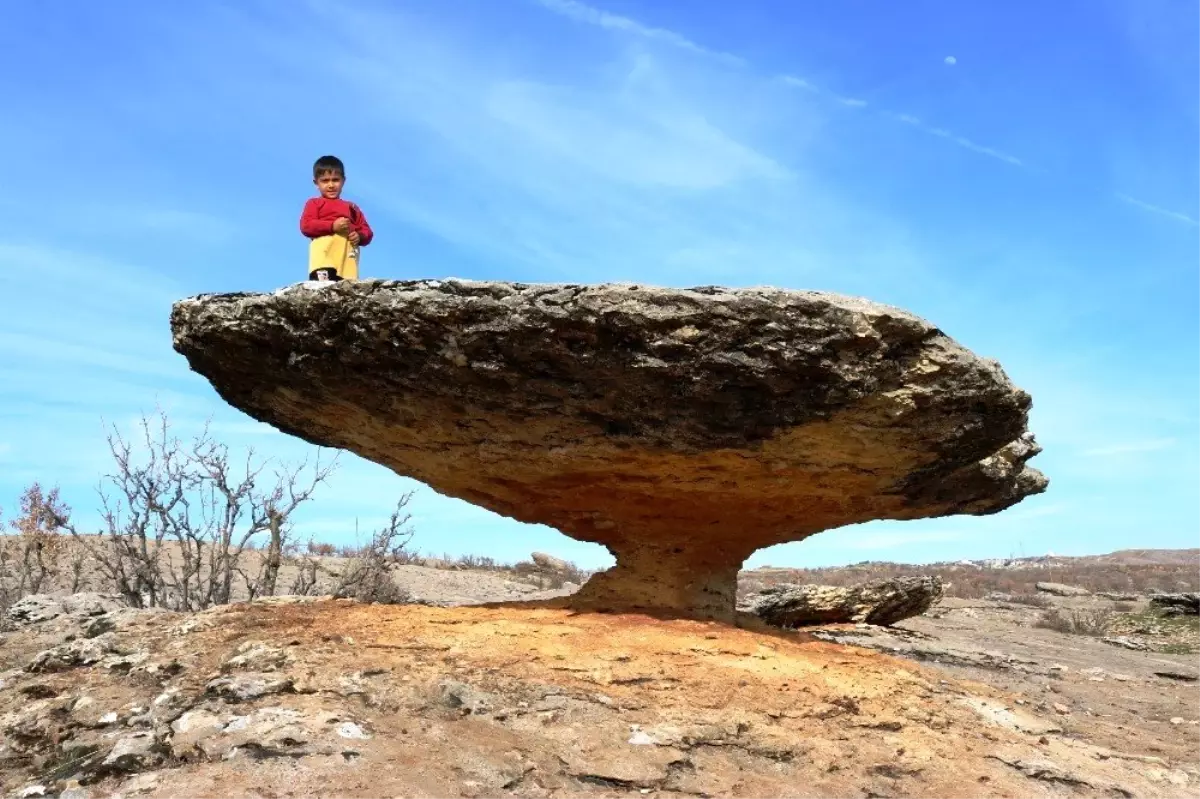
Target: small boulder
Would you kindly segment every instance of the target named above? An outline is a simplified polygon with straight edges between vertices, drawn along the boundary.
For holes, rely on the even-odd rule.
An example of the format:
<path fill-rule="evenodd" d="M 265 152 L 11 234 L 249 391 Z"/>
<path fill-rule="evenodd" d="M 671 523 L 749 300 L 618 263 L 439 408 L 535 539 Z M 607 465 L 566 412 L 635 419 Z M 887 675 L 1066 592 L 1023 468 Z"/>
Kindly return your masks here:
<path fill-rule="evenodd" d="M 475 714 L 486 712 L 494 706 L 494 697 L 487 693 L 478 690 L 462 682 L 451 680 L 440 682 L 439 687 L 442 702 L 448 707 L 459 710 L 464 713 Z"/>
<path fill-rule="evenodd" d="M 225 729 L 226 721 L 207 709 L 193 709 L 185 712 L 171 723 L 170 747 L 173 756 L 185 760 L 209 755 L 206 743 L 209 739 L 220 734 Z"/>
<path fill-rule="evenodd" d="M 81 592 L 64 596 L 53 596 L 45 594 L 35 594 L 24 597 L 12 605 L 6 613 L 8 620 L 19 627 L 40 624 L 64 616 L 72 616 L 82 620 L 128 607 L 119 595 L 108 595 L 91 592 Z"/>
<path fill-rule="evenodd" d="M 269 645 L 261 641 L 252 640 L 244 642 L 237 647 L 235 654 L 226 660 L 220 669 L 224 672 L 244 670 L 259 671 L 273 671 L 286 664 L 290 659 L 289 654 L 281 648 Z"/>
<path fill-rule="evenodd" d="M 136 732 L 119 739 L 101 763 L 100 771 L 104 773 L 130 773 L 137 772 L 156 765 L 162 761 L 163 757 L 153 733 L 147 732 Z"/>
<path fill-rule="evenodd" d="M 268 695 L 294 692 L 294 682 L 290 677 L 278 678 L 273 675 L 252 673 L 220 677 L 209 682 L 206 686 L 206 693 L 223 698 L 229 702 L 241 702 L 250 701 Z"/>
<path fill-rule="evenodd" d="M 571 570 L 571 564 L 564 560 L 542 552 L 532 552 L 531 557 L 532 562 L 543 570 L 553 572 L 566 572 Z"/>
<path fill-rule="evenodd" d="M 1166 611 L 1181 615 L 1200 615 L 1200 592 L 1186 592 L 1182 593 L 1156 594 L 1150 597 L 1150 606 Z"/>
<path fill-rule="evenodd" d="M 1050 582 L 1037 582 L 1036 589 L 1041 592 L 1063 597 L 1085 596 L 1090 595 L 1090 591 L 1083 588 L 1060 583 Z"/>
<path fill-rule="evenodd" d="M 40 673 L 66 671 L 81 666 L 91 665 L 101 661 L 108 655 L 118 651 L 111 634 L 105 634 L 95 638 L 76 639 L 44 651 L 35 656 L 26 668 L 29 672 Z"/>
<path fill-rule="evenodd" d="M 923 614 L 943 597 L 944 587 L 939 577 L 904 577 L 877 580 L 850 587 L 785 584 L 771 587 L 749 596 L 739 604 L 739 610 L 750 613 L 775 626 L 788 627 L 840 623 L 863 623 L 888 626 L 904 619 Z"/>

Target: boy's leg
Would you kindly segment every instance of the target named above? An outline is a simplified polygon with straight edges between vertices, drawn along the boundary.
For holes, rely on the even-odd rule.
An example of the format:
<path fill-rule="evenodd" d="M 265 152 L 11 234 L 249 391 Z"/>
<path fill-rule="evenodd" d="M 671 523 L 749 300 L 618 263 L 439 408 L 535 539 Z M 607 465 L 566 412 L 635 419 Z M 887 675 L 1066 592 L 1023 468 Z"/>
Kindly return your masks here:
<path fill-rule="evenodd" d="M 360 248 L 355 245 L 349 245 L 346 251 L 346 255 L 339 273 L 342 278 L 349 280 L 358 280 L 358 259 Z"/>

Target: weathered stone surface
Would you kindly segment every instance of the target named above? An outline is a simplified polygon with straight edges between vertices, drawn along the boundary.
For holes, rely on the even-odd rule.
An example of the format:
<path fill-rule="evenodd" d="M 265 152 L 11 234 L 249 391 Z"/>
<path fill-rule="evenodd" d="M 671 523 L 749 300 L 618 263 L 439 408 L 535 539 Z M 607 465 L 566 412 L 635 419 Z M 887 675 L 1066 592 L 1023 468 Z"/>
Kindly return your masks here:
<path fill-rule="evenodd" d="M 118 651 L 115 639 L 111 633 L 88 639 L 77 639 L 66 642 L 39 653 L 26 667 L 28 671 L 36 673 L 65 671 L 81 666 L 91 665 L 101 661 L 107 656 Z"/>
<path fill-rule="evenodd" d="M 556 572 L 564 572 L 570 570 L 571 564 L 564 560 L 542 552 L 533 552 L 531 555 L 532 562 L 539 567 L 547 571 Z"/>
<path fill-rule="evenodd" d="M 54 596 L 46 594 L 34 594 L 24 597 L 12 605 L 7 612 L 8 619 L 16 626 L 39 624 L 64 616 L 72 616 L 81 621 L 127 608 L 127 604 L 117 595 L 109 595 L 90 592 L 80 592 L 75 594 L 60 596 Z"/>
<path fill-rule="evenodd" d="M 1192 615 L 1200 614 L 1200 592 L 1184 592 L 1182 593 L 1156 594 L 1151 596 L 1149 601 L 1152 606 L 1181 614 Z"/>
<path fill-rule="evenodd" d="M 1038 582 L 1035 587 L 1038 591 L 1064 597 L 1081 596 L 1086 596 L 1090 594 L 1090 591 L 1084 588 L 1055 582 Z"/>
<path fill-rule="evenodd" d="M 739 605 L 739 610 L 757 615 L 769 624 L 785 627 L 838 623 L 866 623 L 885 626 L 924 613 L 944 595 L 942 579 L 934 577 L 903 577 L 876 580 L 854 586 L 799 585 L 785 584 L 771 587 L 746 597 Z"/>
<path fill-rule="evenodd" d="M 630 285 L 529 285 L 451 280 L 345 282 L 318 292 L 299 285 L 270 294 L 206 295 L 177 302 L 170 316 L 175 347 L 234 407 L 308 442 L 351 450 L 438 490 L 521 521 L 544 524 L 611 549 L 618 565 L 591 579 L 573 599 L 577 606 L 614 609 L 655 608 L 723 618 L 732 617 L 737 566 L 756 549 L 859 521 L 995 513 L 1045 489 L 1046 479 L 1025 462 L 1041 450 L 1026 429 L 1031 397 L 1013 385 L 996 362 L 976 357 L 926 321 L 899 309 L 835 294 L 769 289 L 669 289 Z"/>

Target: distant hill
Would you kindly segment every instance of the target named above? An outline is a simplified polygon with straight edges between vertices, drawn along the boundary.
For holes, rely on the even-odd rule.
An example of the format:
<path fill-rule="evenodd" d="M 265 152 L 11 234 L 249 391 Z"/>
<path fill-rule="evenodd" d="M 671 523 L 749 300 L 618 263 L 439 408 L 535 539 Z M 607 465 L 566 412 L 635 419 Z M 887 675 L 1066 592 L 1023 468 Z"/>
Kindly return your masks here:
<path fill-rule="evenodd" d="M 947 595 L 974 598 L 993 593 L 1033 593 L 1038 581 L 1063 582 L 1096 591 L 1114 591 L 1143 593 L 1200 590 L 1200 548 L 1183 549 L 1128 549 L 1100 555 L 1074 556 L 1047 555 L 1034 557 L 947 561 L 916 565 L 873 561 L 838 567 L 812 568 L 791 568 L 767 566 L 740 572 L 740 591 L 747 592 L 778 583 L 809 583 L 833 585 L 850 585 L 873 579 L 901 576 L 938 575 L 948 586 Z"/>
<path fill-rule="evenodd" d="M 1139 564 L 1182 565 L 1194 564 L 1200 567 L 1200 548 L 1188 549 L 1131 549 L 1119 550 L 1105 555 L 1085 556 L 1077 560 L 1089 560 L 1099 563 L 1105 563 L 1129 565 Z"/>
<path fill-rule="evenodd" d="M 991 558 L 975 560 L 939 561 L 922 564 L 899 564 L 888 561 L 866 561 L 839 567 L 827 567 L 827 570 L 851 569 L 869 569 L 873 570 L 891 567 L 907 569 L 918 568 L 950 568 L 975 567 L 983 569 L 1026 570 L 1040 570 L 1100 565 L 1117 566 L 1193 566 L 1200 570 L 1200 548 L 1180 549 L 1124 549 L 1105 554 L 1078 556 L 1045 555 L 1014 558 Z M 794 571 L 795 567 L 779 567 L 767 565 L 751 571 Z"/>

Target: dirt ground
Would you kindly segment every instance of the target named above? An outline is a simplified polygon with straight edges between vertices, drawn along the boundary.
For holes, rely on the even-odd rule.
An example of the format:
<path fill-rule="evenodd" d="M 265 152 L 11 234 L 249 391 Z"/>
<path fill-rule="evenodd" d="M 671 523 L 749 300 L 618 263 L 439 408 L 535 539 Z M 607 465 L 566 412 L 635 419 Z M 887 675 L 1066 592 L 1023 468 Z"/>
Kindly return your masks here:
<path fill-rule="evenodd" d="M 1065 734 L 1111 748 L 1131 750 L 1190 763 L 1200 762 L 1200 655 L 1130 650 L 1094 636 L 1072 635 L 1034 626 L 1045 610 L 1013 603 L 946 598 L 928 615 L 899 622 L 890 632 L 878 628 L 846 630 L 829 638 L 894 653 L 935 666 L 952 677 L 980 681 L 1011 695 L 1041 712 L 1061 706 L 1056 714 Z M 1091 610 L 1115 604 L 1100 597 L 1053 599 L 1056 608 Z M 1176 636 L 1161 648 L 1182 648 Z M 1135 610 L 1144 615 L 1147 603 L 1142 599 Z"/>
<path fill-rule="evenodd" d="M 883 648 L 876 631 L 849 624 L 800 632 L 641 616 L 573 613 L 549 603 L 476 607 L 380 606 L 345 601 L 278 598 L 187 615 L 144 611 L 84 609 L 20 627 L 0 639 L 0 784 L 7 795 L 86 796 L 648 796 L 1187 796 L 1200 794 L 1200 750 L 1194 656 L 1147 654 L 1022 625 L 1020 613 L 1039 613 L 955 600 L 891 633 L 908 657 L 821 640 L 822 636 L 870 638 Z"/>

